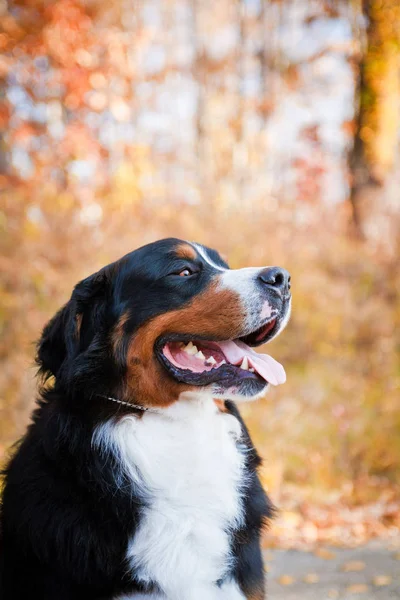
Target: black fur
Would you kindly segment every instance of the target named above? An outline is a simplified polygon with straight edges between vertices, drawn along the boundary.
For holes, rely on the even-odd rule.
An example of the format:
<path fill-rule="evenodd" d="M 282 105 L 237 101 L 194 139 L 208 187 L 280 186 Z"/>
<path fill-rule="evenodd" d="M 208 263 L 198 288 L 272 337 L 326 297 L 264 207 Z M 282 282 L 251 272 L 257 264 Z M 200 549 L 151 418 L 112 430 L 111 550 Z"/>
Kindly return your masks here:
<path fill-rule="evenodd" d="M 110 349 L 110 331 L 127 309 L 130 317 L 124 328 L 126 339 L 149 318 L 182 305 L 207 284 L 210 276 L 205 264 L 196 280 L 186 283 L 169 274 L 184 267 L 182 259 L 174 257 L 174 248 L 179 241 L 170 239 L 141 248 L 78 284 L 66 306 L 45 327 L 38 349 L 38 362 L 43 380 L 52 379 L 52 383 L 42 393 L 25 437 L 15 448 L 14 455 L 4 472 L 4 485 L 0 523 L 0 600 L 111 600 L 120 594 L 146 590 L 133 578 L 125 559 L 127 544 L 140 519 L 141 499 L 129 478 L 116 485 L 115 474 L 120 471 L 112 455 L 105 458 L 91 444 L 95 427 L 117 413 L 122 415 L 131 410 L 103 399 L 98 394 L 116 394 L 126 367 L 123 343 L 116 360 Z M 235 557 L 234 574 L 246 596 L 265 590 L 260 547 L 260 534 L 263 522 L 271 516 L 271 506 L 263 491 L 257 475 L 260 460 L 234 402 L 227 402 L 227 409 L 240 421 L 245 432 L 245 443 L 250 447 L 248 466 L 250 483 L 246 493 L 246 525 L 231 538 Z M 215 252 L 212 259 L 225 265 Z"/>

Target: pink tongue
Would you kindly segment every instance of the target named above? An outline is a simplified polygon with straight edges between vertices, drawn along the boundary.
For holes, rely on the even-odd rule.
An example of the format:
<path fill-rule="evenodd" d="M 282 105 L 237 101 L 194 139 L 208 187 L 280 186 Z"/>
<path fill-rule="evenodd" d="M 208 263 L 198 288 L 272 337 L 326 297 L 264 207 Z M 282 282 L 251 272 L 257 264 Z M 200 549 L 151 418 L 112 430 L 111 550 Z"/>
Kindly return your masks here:
<path fill-rule="evenodd" d="M 221 349 L 229 363 L 236 365 L 240 365 L 244 357 L 247 357 L 249 364 L 260 376 L 273 385 L 277 385 L 285 383 L 286 379 L 286 375 L 283 366 L 269 355 L 265 354 L 259 354 L 242 342 L 238 341 L 226 341 L 217 343 Z"/>

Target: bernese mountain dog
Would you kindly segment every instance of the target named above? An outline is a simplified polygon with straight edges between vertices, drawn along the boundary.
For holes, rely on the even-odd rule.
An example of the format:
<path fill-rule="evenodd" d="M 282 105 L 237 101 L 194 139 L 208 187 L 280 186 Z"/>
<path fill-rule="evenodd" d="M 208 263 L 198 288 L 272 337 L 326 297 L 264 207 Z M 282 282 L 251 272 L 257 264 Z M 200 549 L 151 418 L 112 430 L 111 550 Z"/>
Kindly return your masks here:
<path fill-rule="evenodd" d="M 262 600 L 265 595 L 264 571 L 260 543 L 261 529 L 272 513 L 272 507 L 261 486 L 257 471 L 261 462 L 235 403 L 261 397 L 268 386 L 285 382 L 284 368 L 269 355 L 256 353 L 252 348 L 272 340 L 284 327 L 289 319 L 291 299 L 289 273 L 278 267 L 231 269 L 217 252 L 201 245 L 175 239 L 165 239 L 139 248 L 77 284 L 68 302 L 47 325 L 38 344 L 37 359 L 42 379 L 41 394 L 29 428 L 5 470 L 1 513 L 0 600 L 151 600 Z"/>

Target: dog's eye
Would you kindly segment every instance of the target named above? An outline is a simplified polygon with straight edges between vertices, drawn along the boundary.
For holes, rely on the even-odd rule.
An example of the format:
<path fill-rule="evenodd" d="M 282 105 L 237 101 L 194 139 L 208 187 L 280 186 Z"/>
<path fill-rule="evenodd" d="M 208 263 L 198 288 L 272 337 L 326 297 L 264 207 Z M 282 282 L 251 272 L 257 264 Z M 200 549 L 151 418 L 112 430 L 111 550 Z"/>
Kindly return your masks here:
<path fill-rule="evenodd" d="M 182 278 L 186 277 L 190 277 L 198 273 L 198 269 L 186 266 L 187 267 L 181 268 L 177 268 L 176 270 L 169 273 L 169 276 L 176 277 L 182 277 Z"/>
<path fill-rule="evenodd" d="M 189 268 L 185 268 L 185 269 L 178 273 L 180 277 L 187 277 L 193 274 L 193 273 Z"/>

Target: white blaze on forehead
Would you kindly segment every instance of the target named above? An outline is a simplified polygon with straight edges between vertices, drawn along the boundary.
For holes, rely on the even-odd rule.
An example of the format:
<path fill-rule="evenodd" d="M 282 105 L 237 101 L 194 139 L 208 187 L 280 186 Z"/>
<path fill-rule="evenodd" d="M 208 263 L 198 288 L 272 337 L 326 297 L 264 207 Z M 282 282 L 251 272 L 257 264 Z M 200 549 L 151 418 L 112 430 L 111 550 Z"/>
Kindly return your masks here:
<path fill-rule="evenodd" d="M 231 289 L 240 293 L 255 285 L 258 274 L 267 267 L 251 267 L 239 269 L 231 269 L 223 267 L 214 262 L 204 247 L 198 244 L 194 243 L 192 245 L 203 259 L 211 266 L 217 270 L 223 273 L 220 280 L 222 286 Z"/>
<path fill-rule="evenodd" d="M 247 268 L 225 270 L 220 279 L 221 284 L 224 288 L 228 288 L 240 294 L 238 295 L 247 295 L 250 293 L 256 293 L 256 282 L 258 274 L 264 269 L 261 267 L 249 267 Z"/>
<path fill-rule="evenodd" d="M 206 263 L 215 269 L 220 272 L 219 279 L 219 286 L 224 289 L 229 289 L 236 293 L 239 297 L 246 313 L 246 323 L 247 327 L 255 327 L 260 319 L 269 318 L 272 313 L 271 308 L 267 302 L 263 302 L 260 289 L 257 283 L 257 278 L 260 273 L 265 267 L 251 267 L 239 269 L 231 269 L 222 267 L 214 262 L 204 247 L 194 243 L 193 246 Z"/>
<path fill-rule="evenodd" d="M 212 260 L 207 251 L 204 247 L 196 243 L 191 243 L 189 242 L 196 250 L 201 257 L 211 266 L 216 269 L 220 271 L 227 271 L 228 269 L 219 265 Z"/>
<path fill-rule="evenodd" d="M 257 278 L 262 271 L 269 267 L 251 267 L 239 269 L 231 269 L 222 267 L 214 262 L 204 247 L 195 243 L 191 243 L 203 260 L 209 265 L 219 272 L 219 286 L 224 289 L 229 289 L 235 292 L 239 297 L 247 316 L 246 321 L 247 327 L 256 327 L 260 321 L 271 317 L 279 311 L 271 307 L 269 303 L 262 294 L 261 289 L 257 282 Z"/>

